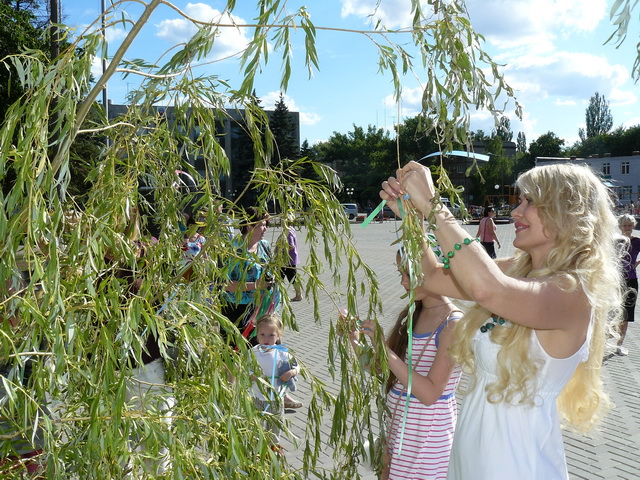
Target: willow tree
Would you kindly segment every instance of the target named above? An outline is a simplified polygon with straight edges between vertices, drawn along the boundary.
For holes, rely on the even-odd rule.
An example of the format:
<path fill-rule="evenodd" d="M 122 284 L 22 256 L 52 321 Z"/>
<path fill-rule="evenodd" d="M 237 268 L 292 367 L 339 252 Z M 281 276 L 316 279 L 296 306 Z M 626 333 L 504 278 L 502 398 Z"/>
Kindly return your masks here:
<path fill-rule="evenodd" d="M 221 288 L 228 280 L 228 260 L 239 253 L 218 230 L 218 207 L 236 212 L 237 222 L 244 223 L 243 213 L 221 195 L 219 179 L 229 172 L 229 162 L 216 137 L 227 106 L 244 109 L 247 132 L 254 142 L 255 161 L 248 189 L 257 192 L 259 204 L 272 204 L 286 225 L 291 213 L 303 218 L 310 255 L 301 269 L 306 291 L 318 311 L 319 293 L 331 291 L 318 280 L 323 267 L 329 270 L 347 293 L 348 308 L 374 317 L 380 309 L 376 278 L 351 244 L 348 223 L 334 194 L 342 187 L 334 171 L 316 163 L 314 180 L 297 177 L 295 165 L 283 171 L 272 164 L 273 140 L 266 116 L 253 99 L 254 78 L 267 60 L 268 38 L 282 55 L 282 88 L 285 92 L 291 73 L 290 53 L 300 33 L 309 71 L 319 67 L 315 38 L 331 28 L 312 24 L 306 7 L 290 14 L 279 0 L 257 0 L 252 39 L 242 55 L 243 81 L 237 86 L 194 73 L 193 64 L 210 53 L 220 30 L 239 25 L 197 21 L 163 0 L 147 2 L 138 18 L 126 19 L 109 10 L 88 30 L 68 39 L 71 45 L 50 63 L 41 52 L 31 50 L 8 59 L 27 93 L 8 110 L 0 139 L 0 181 L 12 183 L 2 196 L 0 258 L 2 397 L 0 401 L 2 459 L 11 456 L 17 439 L 30 444 L 39 436 L 43 447 L 39 459 L 48 478 L 309 478 L 355 478 L 366 438 L 381 419 L 383 376 L 364 374 L 338 330 L 332 327 L 328 356 L 342 383 L 338 396 L 331 395 L 307 372 L 312 390 L 303 471 L 295 471 L 271 449 L 264 421 L 276 421 L 255 410 L 248 393 L 255 364 L 243 349 L 236 353 L 226 340 L 240 341 L 238 330 L 221 314 Z M 481 50 L 482 38 L 472 30 L 463 1 L 428 1 L 428 11 L 412 0 L 413 24 L 393 32 L 379 25 L 370 31 L 343 31 L 343 35 L 366 35 L 379 54 L 380 71 L 391 76 L 399 99 L 404 74 L 414 74 L 425 86 L 422 99 L 424 126 L 434 131 L 443 151 L 455 142 L 465 144 L 472 108 L 483 108 L 501 118 L 494 99 L 512 96 L 495 63 Z M 126 51 L 157 8 L 171 8 L 198 27 L 196 34 L 167 60 L 125 62 Z M 167 368 L 166 382 L 176 400 L 169 423 L 165 411 L 136 408 L 125 399 L 132 368 L 147 354 L 145 340 L 155 338 Z M 142 78 L 126 114 L 113 121 L 105 118 L 88 125 L 87 115 L 108 80 L 119 71 Z M 78 135 L 95 133 L 108 139 L 98 159 L 85 159 L 88 190 L 80 202 L 69 193 L 70 149 Z M 202 216 L 207 244 L 195 260 L 188 283 L 181 266 L 182 214 L 186 207 Z M 93 61 L 107 52 L 103 28 L 124 23 L 129 33 L 103 73 L 93 83 L 90 70 Z M 326 410 L 332 413 L 330 443 L 340 461 L 340 471 L 328 472 L 316 468 L 321 423 Z M 175 177 L 176 169 L 192 173 L 199 192 L 184 191 Z M 285 323 L 295 328 L 295 318 L 285 298 L 282 313 Z M 204 175 L 199 175 L 187 160 L 200 157 L 206 159 Z M 172 120 L 158 113 L 157 104 L 173 105 Z M 145 467 L 153 460 L 164 461 L 161 475 Z M 404 232 L 416 260 L 421 245 Z M 155 244 L 147 235 L 152 223 L 161 232 Z M 16 475 L 6 462 L 0 469 L 3 479 Z M 275 255 L 273 271 L 286 261 L 283 255 Z M 228 0 L 224 14 L 233 12 L 235 1 Z M 443 174 L 442 190 L 453 189 Z M 127 1 L 115 5 L 126 11 Z"/>

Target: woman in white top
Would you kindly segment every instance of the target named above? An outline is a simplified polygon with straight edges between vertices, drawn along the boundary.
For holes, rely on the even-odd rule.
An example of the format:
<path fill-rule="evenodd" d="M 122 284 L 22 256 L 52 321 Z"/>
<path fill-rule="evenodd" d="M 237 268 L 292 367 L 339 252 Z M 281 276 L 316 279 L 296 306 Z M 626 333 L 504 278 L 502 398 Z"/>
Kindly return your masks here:
<path fill-rule="evenodd" d="M 538 167 L 523 173 L 518 180 L 520 204 L 513 212 L 516 234 L 514 242 L 517 252 L 514 258 L 492 261 L 480 244 L 469 237 L 445 206 L 433 212 L 435 191 L 430 171 L 416 162 L 411 162 L 382 185 L 381 197 L 388 201 L 404 198 L 423 215 L 433 214 L 436 235 L 443 251 L 452 251 L 442 265 L 427 248 L 423 260 L 424 277 L 430 279 L 422 287 L 442 295 L 475 301 L 476 305 L 457 323 L 451 353 L 472 376 L 469 390 L 465 395 L 457 426 L 447 478 L 451 480 L 510 480 L 569 479 L 560 427 L 561 419 L 578 431 L 590 430 L 610 405 L 602 386 L 601 367 L 607 335 L 615 337 L 615 325 L 620 319 L 621 291 L 620 256 L 616 251 L 616 221 L 607 189 L 591 170 L 582 166 L 563 164 Z"/>
<path fill-rule="evenodd" d="M 481 243 L 491 258 L 495 259 L 496 257 L 494 242 L 498 243 L 499 249 L 501 245 L 497 236 L 497 228 L 493 218 L 496 216 L 493 207 L 489 206 L 484 208 L 484 212 L 483 217 L 480 221 L 478 231 L 475 238 L 479 238 Z"/>

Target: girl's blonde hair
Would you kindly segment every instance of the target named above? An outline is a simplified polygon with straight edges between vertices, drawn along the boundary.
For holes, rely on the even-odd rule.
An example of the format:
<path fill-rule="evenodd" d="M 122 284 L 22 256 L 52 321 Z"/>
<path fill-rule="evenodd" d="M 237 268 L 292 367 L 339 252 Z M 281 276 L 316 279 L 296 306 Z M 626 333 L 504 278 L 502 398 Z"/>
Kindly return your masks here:
<path fill-rule="evenodd" d="M 282 336 L 283 330 L 283 324 L 281 320 L 278 315 L 272 314 L 265 314 L 256 320 L 255 328 L 256 334 L 260 327 L 264 325 L 272 326 L 276 328 L 280 336 Z"/>
<path fill-rule="evenodd" d="M 617 222 L 609 192 L 590 168 L 571 164 L 558 164 L 534 168 L 522 174 L 517 182 L 521 193 L 535 206 L 546 231 L 556 235 L 556 241 L 542 270 L 532 271 L 531 258 L 527 252 L 517 251 L 515 260 L 507 275 L 515 278 L 544 276 L 555 277 L 565 291 L 584 290 L 592 308 L 591 338 L 587 360 L 578 366 L 573 376 L 558 398 L 557 405 L 563 420 L 576 431 L 588 431 L 599 421 L 610 406 L 609 396 L 604 392 L 601 376 L 601 367 L 607 339 L 617 338 L 615 326 L 621 320 L 622 284 L 620 262 L 621 255 L 616 246 Z M 487 387 L 487 398 L 490 403 L 533 404 L 535 393 L 533 379 L 539 367 L 528 353 L 532 329 L 509 323 L 487 333 L 493 342 L 499 344 L 497 380 Z M 452 353 L 467 371 L 475 372 L 471 340 L 492 313 L 476 304 L 457 325 Z"/>

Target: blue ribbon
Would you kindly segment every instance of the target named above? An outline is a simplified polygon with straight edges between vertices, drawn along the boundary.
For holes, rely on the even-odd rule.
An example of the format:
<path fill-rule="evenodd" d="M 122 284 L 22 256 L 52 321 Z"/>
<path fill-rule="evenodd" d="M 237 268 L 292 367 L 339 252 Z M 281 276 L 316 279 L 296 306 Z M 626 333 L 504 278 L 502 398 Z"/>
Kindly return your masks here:
<path fill-rule="evenodd" d="M 273 402 L 274 398 L 275 382 L 277 363 L 277 357 L 278 356 L 274 355 L 273 365 L 272 369 L 271 380 L 271 384 L 274 390 L 272 390 L 270 396 L 269 401 Z M 289 351 L 288 347 L 284 344 L 278 345 L 259 345 L 260 349 L 265 350 L 273 349 L 278 351 L 287 352 Z M 270 402 L 264 409 L 263 414 L 267 412 L 271 404 Z"/>

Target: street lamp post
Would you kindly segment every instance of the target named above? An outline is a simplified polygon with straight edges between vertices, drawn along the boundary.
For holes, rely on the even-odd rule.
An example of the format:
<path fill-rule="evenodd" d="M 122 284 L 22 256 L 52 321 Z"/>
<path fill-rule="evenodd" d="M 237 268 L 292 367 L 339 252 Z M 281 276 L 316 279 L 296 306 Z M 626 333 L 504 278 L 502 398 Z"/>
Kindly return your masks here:
<path fill-rule="evenodd" d="M 345 190 L 346 193 L 350 201 L 353 201 L 354 189 L 354 187 L 347 187 Z"/>

